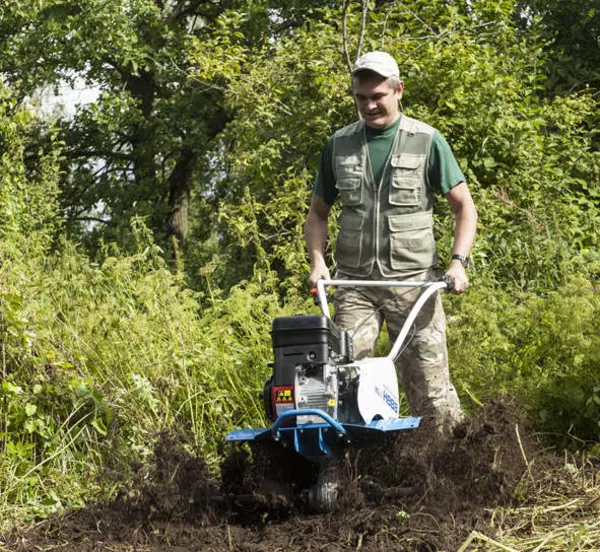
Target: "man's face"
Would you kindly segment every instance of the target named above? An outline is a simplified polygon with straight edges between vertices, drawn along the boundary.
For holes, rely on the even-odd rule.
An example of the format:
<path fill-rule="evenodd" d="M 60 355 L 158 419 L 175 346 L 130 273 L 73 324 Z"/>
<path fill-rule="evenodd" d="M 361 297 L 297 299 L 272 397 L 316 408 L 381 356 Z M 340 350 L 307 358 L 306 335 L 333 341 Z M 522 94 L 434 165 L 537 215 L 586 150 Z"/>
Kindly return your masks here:
<path fill-rule="evenodd" d="M 353 91 L 359 111 L 363 119 L 368 126 L 374 129 L 382 129 L 394 123 L 398 117 L 399 113 L 399 107 L 398 103 L 402 96 L 403 88 L 403 83 L 401 83 L 398 89 L 391 88 L 386 79 L 382 77 L 377 77 L 362 81 L 355 79 L 353 85 Z"/>

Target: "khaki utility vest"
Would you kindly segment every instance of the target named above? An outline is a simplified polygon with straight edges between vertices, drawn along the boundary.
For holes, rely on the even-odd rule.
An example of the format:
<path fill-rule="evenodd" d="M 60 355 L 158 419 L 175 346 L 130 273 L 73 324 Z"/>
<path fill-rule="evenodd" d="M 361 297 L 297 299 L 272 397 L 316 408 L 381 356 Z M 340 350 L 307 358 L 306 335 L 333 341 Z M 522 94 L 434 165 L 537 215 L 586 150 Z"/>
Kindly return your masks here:
<path fill-rule="evenodd" d="M 370 162 L 364 121 L 360 121 L 335 132 L 333 144 L 333 169 L 342 205 L 335 254 L 338 270 L 341 274 L 353 277 L 368 277 L 376 265 L 383 276 L 396 277 L 419 273 L 429 269 L 437 264 L 438 259 L 433 232 L 433 194 L 427 178 L 427 162 L 434 129 L 420 121 L 401 115 L 399 126 L 379 184 L 375 183 Z"/>

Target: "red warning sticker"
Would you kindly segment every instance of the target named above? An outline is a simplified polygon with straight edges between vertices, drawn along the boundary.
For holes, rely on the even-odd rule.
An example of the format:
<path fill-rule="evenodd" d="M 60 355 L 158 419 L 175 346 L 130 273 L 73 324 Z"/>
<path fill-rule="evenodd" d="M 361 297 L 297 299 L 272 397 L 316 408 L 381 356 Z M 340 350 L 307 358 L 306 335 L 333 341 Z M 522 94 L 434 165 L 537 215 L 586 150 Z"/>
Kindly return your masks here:
<path fill-rule="evenodd" d="M 294 402 L 293 393 L 293 386 L 284 386 L 280 387 L 274 387 L 274 398 L 276 404 L 290 404 Z"/>

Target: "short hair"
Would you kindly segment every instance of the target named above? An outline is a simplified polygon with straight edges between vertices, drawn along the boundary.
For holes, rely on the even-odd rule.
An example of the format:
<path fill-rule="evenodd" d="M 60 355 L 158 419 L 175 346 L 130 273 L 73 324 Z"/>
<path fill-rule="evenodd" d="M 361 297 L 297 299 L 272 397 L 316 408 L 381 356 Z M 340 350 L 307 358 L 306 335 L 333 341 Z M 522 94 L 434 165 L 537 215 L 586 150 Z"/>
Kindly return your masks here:
<path fill-rule="evenodd" d="M 352 86 L 357 82 L 362 83 L 368 82 L 372 80 L 385 80 L 392 89 L 397 90 L 403 82 L 397 77 L 393 76 L 387 78 L 383 77 L 374 71 L 366 69 L 356 72 L 352 77 Z"/>
<path fill-rule="evenodd" d="M 395 76 L 391 76 L 386 79 L 387 82 L 390 87 L 394 89 L 398 89 L 402 84 L 402 82 L 400 78 Z"/>

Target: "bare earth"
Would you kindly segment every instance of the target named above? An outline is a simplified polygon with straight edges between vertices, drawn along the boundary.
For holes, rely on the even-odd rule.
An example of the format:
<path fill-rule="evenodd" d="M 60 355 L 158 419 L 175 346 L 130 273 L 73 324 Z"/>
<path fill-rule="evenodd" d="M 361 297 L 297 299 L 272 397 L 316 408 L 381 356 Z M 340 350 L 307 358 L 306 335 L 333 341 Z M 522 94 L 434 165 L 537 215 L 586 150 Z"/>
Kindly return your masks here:
<path fill-rule="evenodd" d="M 241 450 L 232 450 L 222 467 L 222 481 L 207 475 L 203 461 L 184 452 L 180 439 L 165 436 L 157 446 L 155 464 L 150 471 L 140 469 L 139 480 L 132 481 L 112 504 L 91 506 L 46 521 L 32 529 L 15 532 L 5 539 L 6 550 L 27 552 L 52 551 L 74 552 L 119 551 L 153 552 L 162 551 L 237 551 L 241 552 L 284 551 L 430 551 L 457 550 L 473 530 L 488 534 L 491 513 L 496 506 L 523 503 L 533 499 L 528 489 L 532 469 L 548 473 L 555 462 L 554 458 L 542 453 L 508 406 L 495 403 L 469 422 L 465 437 L 434 443 L 425 427 L 374 443 L 353 446 L 340 461 L 341 492 L 339 509 L 335 513 L 319 515 L 306 512 L 301 500 L 295 499 L 290 483 L 307 466 L 272 451 L 255 451 L 254 462 Z"/>

